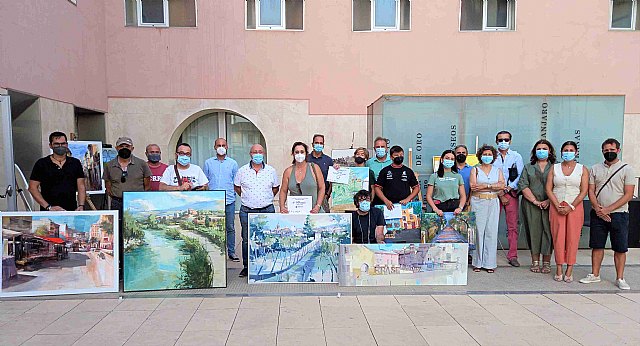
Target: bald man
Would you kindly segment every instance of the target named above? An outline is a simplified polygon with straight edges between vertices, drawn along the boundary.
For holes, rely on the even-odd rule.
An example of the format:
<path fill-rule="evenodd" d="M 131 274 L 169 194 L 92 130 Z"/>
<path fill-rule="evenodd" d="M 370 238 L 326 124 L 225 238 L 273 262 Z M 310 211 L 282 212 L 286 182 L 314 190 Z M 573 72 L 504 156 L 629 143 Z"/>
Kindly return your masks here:
<path fill-rule="evenodd" d="M 280 186 L 279 176 L 273 167 L 264 163 L 264 148 L 259 144 L 254 144 L 250 150 L 251 161 L 239 169 L 234 180 L 234 184 L 235 192 L 240 196 L 242 205 L 240 209 L 239 216 L 241 225 L 243 269 L 238 276 L 245 277 L 248 275 L 247 269 L 248 265 L 248 213 L 274 213 L 275 209 L 273 203 L 274 196 L 278 194 Z"/>
<path fill-rule="evenodd" d="M 148 160 L 147 163 L 151 171 L 150 187 L 152 191 L 158 191 L 161 178 L 168 165 L 162 162 L 161 161 L 161 151 L 160 147 L 156 144 L 150 144 L 146 146 L 145 154 Z"/>

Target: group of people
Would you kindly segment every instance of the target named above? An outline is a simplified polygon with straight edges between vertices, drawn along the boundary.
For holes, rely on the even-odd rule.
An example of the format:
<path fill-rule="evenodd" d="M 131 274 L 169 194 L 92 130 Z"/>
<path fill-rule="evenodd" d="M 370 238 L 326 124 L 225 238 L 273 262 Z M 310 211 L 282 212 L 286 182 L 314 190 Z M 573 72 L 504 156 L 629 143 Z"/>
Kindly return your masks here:
<path fill-rule="evenodd" d="M 607 235 L 610 235 L 617 275 L 616 285 L 622 289 L 630 289 L 624 278 L 628 229 L 628 202 L 633 196 L 635 184 L 632 168 L 618 158 L 620 143 L 614 139 L 607 139 L 602 145 L 604 161 L 588 169 L 576 161 L 579 147 L 570 140 L 561 145 L 559 161 L 552 143 L 544 139 L 537 141 L 531 151 L 530 162 L 525 165 L 521 155 L 510 148 L 513 136 L 507 131 L 499 131 L 495 137 L 496 147 L 485 144 L 475 154 L 479 162 L 474 168 L 467 164 L 468 149 L 463 144 L 442 153 L 437 172 L 431 175 L 427 183 L 426 202 L 433 211 L 441 216 L 446 212 L 472 211 L 476 213 L 477 231 L 476 246 L 472 258 L 473 272 L 494 272 L 496 268 L 498 224 L 501 210 L 505 212 L 509 247 L 507 258 L 512 266 L 519 267 L 517 248 L 519 220 L 523 226 L 532 256 L 531 272 L 551 274 L 551 254 L 555 250 L 556 271 L 554 277 L 556 281 L 572 282 L 579 240 L 584 220 L 583 200 L 588 195 L 592 205 L 590 243 L 592 250 L 592 272 L 579 282 L 591 283 L 600 281 L 600 271 Z M 145 151 L 146 161 L 133 155 L 134 146 L 131 138 L 121 137 L 116 142 L 117 157 L 105 164 L 103 175 L 111 209 L 122 211 L 122 192 L 127 191 L 170 190 L 225 190 L 226 196 L 227 256 L 236 262 L 234 220 L 236 193 L 240 198 L 239 218 L 241 225 L 243 268 L 239 276 L 247 276 L 248 256 L 248 213 L 275 213 L 274 197 L 279 194 L 279 212 L 288 213 L 287 196 L 311 196 L 312 206 L 310 213 L 328 212 L 332 185 L 327 179 L 333 160 L 324 151 L 325 137 L 316 133 L 312 139 L 312 150 L 304 142 L 295 142 L 291 148 L 292 164 L 285 169 L 281 180 L 275 168 L 264 162 L 265 149 L 258 143 L 250 148 L 251 161 L 240 167 L 235 160 L 227 156 L 228 144 L 223 137 L 214 141 L 215 156 L 205 161 L 204 169 L 191 163 L 192 150 L 189 144 L 181 143 L 176 146 L 174 166 L 161 162 L 162 154 L 159 145 L 148 144 Z M 420 195 L 420 185 L 416 173 L 404 164 L 404 149 L 396 145 L 389 148 L 387 139 L 379 137 L 374 140 L 374 157 L 370 157 L 367 148 L 356 148 L 353 153 L 356 166 L 369 168 L 369 186 L 353 196 L 355 210 L 352 214 L 352 242 L 357 243 L 385 243 L 383 211 L 372 206 L 380 205 L 391 210 L 395 204 L 408 204 Z M 84 173 L 80 161 L 68 156 L 67 136 L 61 132 L 54 132 L 48 137 L 52 153 L 36 162 L 29 183 L 29 190 L 43 210 L 83 210 L 85 199 Z"/>

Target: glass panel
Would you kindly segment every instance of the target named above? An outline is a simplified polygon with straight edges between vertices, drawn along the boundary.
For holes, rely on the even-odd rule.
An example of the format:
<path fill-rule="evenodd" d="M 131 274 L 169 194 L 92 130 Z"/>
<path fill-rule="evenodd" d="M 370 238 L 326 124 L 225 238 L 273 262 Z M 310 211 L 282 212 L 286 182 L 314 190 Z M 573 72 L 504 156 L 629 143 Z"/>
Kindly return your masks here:
<path fill-rule="evenodd" d="M 260 8 L 260 18 L 259 25 L 264 26 L 282 26 L 282 0 L 259 0 Z"/>
<path fill-rule="evenodd" d="M 0 162 L 2 162 L 0 173 L 0 194 L 5 197 L 0 199 L 0 211 L 12 211 L 16 210 L 16 202 L 15 181 L 13 155 L 10 100 L 9 96 L 4 95 L 0 95 L 0 131 L 3 135 L 0 139 Z M 7 187 L 11 186 L 12 190 L 11 197 L 7 193 Z"/>
<path fill-rule="evenodd" d="M 400 30 L 410 30 L 411 18 L 411 4 L 410 0 L 400 0 Z"/>
<path fill-rule="evenodd" d="M 126 26 L 136 26 L 137 24 L 137 4 L 135 0 L 125 0 L 125 20 Z"/>
<path fill-rule="evenodd" d="M 482 30 L 483 4 L 483 0 L 462 0 L 461 7 L 460 30 Z"/>
<path fill-rule="evenodd" d="M 247 0 L 246 3 L 246 12 L 247 10 L 246 16 L 247 14 L 246 23 L 247 29 L 256 29 L 256 15 L 255 11 L 256 9 L 255 4 L 255 0 Z"/>
<path fill-rule="evenodd" d="M 304 0 L 286 0 L 285 3 L 286 25 L 286 29 L 303 30 L 304 4 Z"/>
<path fill-rule="evenodd" d="M 611 28 L 618 28 L 631 29 L 632 22 L 633 2 L 632 0 L 613 0 Z"/>
<path fill-rule="evenodd" d="M 252 123 L 244 117 L 230 113 L 226 113 L 226 127 L 228 146 L 229 146 L 228 155 L 237 161 L 239 166 L 242 166 L 250 161 L 250 156 L 249 152 L 252 145 L 257 144 L 261 144 L 265 149 L 265 161 L 267 163 L 266 142 L 259 129 Z"/>
<path fill-rule="evenodd" d="M 487 0 L 487 15 L 486 26 L 496 28 L 506 28 L 507 26 L 508 0 Z"/>
<path fill-rule="evenodd" d="M 192 154 L 191 161 L 202 168 L 206 160 L 211 157 L 215 156 L 214 146 L 214 142 L 219 136 L 218 117 L 217 113 L 213 113 L 202 116 L 191 123 L 187 127 L 183 132 L 180 141 L 190 144 L 192 148 Z M 167 156 L 173 159 L 175 155 L 171 154 Z"/>
<path fill-rule="evenodd" d="M 375 27 L 396 27 L 396 10 L 397 12 L 396 4 L 396 0 L 375 0 Z"/>
<path fill-rule="evenodd" d="M 353 0 L 353 31 L 367 31 L 371 30 L 371 0 Z"/>
<path fill-rule="evenodd" d="M 142 22 L 148 24 L 162 24 L 165 22 L 164 15 L 164 0 L 141 0 L 142 8 Z"/>
<path fill-rule="evenodd" d="M 173 27 L 196 27 L 196 5 L 195 0 L 170 0 L 169 3 L 169 25 Z"/>

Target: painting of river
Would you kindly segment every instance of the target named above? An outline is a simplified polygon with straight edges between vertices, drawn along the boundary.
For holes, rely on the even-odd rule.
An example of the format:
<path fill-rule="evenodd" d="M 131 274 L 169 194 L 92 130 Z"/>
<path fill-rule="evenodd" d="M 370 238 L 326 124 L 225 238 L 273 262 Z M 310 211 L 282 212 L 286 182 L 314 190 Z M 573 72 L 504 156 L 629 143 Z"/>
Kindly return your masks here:
<path fill-rule="evenodd" d="M 350 244 L 351 214 L 313 214 L 305 215 L 283 214 L 249 214 L 249 283 L 338 283 L 338 256 L 340 244 Z"/>
<path fill-rule="evenodd" d="M 194 191 L 182 192 L 173 191 L 169 192 L 125 192 L 123 198 L 124 205 L 123 228 L 124 252 L 124 291 L 131 291 L 226 287 L 226 268 L 225 195 L 225 191 Z"/>

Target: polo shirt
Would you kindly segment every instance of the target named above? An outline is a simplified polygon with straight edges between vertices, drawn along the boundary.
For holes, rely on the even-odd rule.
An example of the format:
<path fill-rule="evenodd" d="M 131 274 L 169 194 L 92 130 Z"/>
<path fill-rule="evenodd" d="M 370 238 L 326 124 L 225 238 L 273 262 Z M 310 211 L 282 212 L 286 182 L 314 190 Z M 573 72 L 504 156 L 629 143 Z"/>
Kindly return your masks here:
<path fill-rule="evenodd" d="M 444 172 L 443 176 L 439 177 L 437 173 L 432 174 L 428 180 L 428 184 L 434 187 L 432 198 L 439 201 L 443 202 L 454 199 L 460 199 L 459 190 L 459 186 L 464 185 L 464 181 L 462 177 L 459 173 L 453 172 Z"/>
<path fill-rule="evenodd" d="M 253 209 L 263 208 L 273 204 L 274 193 L 272 189 L 280 186 L 279 176 L 273 167 L 263 163 L 261 168 L 256 172 L 252 167 L 250 162 L 238 169 L 234 179 L 234 185 L 241 188 L 241 193 L 240 197 L 243 206 Z"/>
<path fill-rule="evenodd" d="M 403 165 L 401 168 L 395 168 L 392 166 L 387 166 L 381 170 L 377 180 L 376 185 L 382 188 L 382 191 L 385 197 L 393 203 L 397 203 L 406 198 L 411 194 L 411 188 L 420 184 L 419 183 L 414 172 L 408 167 Z"/>
<path fill-rule="evenodd" d="M 333 167 L 333 160 L 328 156 L 324 154 L 317 158 L 311 153 L 307 155 L 307 162 L 312 162 L 317 165 L 319 166 L 323 175 L 325 183 L 325 190 L 328 191 L 328 183 L 327 179 L 329 167 Z"/>
<path fill-rule="evenodd" d="M 238 170 L 238 165 L 235 160 L 227 156 L 221 161 L 215 156 L 206 160 L 203 169 L 204 173 L 209 181 L 208 186 L 210 190 L 224 190 L 226 194 L 226 203 L 227 205 L 235 203 L 234 178 Z"/>
<path fill-rule="evenodd" d="M 594 165 L 590 171 L 589 178 L 589 185 L 595 185 L 595 194 L 602 189 L 601 193 L 598 195 L 597 200 L 600 205 L 604 207 L 608 207 L 624 196 L 624 187 L 630 185 L 636 186 L 633 168 L 628 164 L 621 170 L 602 188 L 604 183 L 609 179 L 609 177 L 625 164 L 621 160 L 610 166 L 606 165 L 604 162 Z M 625 204 L 612 212 L 628 212 L 628 203 Z"/>
<path fill-rule="evenodd" d="M 379 161 L 377 157 L 371 158 L 370 159 L 366 161 L 366 166 L 370 168 L 373 172 L 376 178 L 377 179 L 381 170 L 385 167 L 391 165 L 392 161 L 389 154 L 387 154 L 387 159 L 383 161 Z"/>
<path fill-rule="evenodd" d="M 465 191 L 467 200 L 469 200 L 470 196 L 470 175 L 472 168 L 471 166 L 465 163 L 465 165 L 462 169 L 458 168 L 458 173 L 462 176 L 464 183 L 465 187 Z"/>
<path fill-rule="evenodd" d="M 38 160 L 35 164 L 31 173 L 30 180 L 36 181 L 40 182 L 40 187 L 41 193 L 46 202 L 54 206 L 58 206 L 68 211 L 74 211 L 77 207 L 76 193 L 77 191 L 77 179 L 85 178 L 81 162 L 78 159 L 68 156 L 65 162 L 61 168 L 54 163 L 49 155 Z M 41 205 L 40 210 L 46 210 Z"/>
<path fill-rule="evenodd" d="M 121 182 L 123 172 L 118 161 L 118 157 L 115 158 L 107 163 L 104 170 L 103 177 L 104 180 L 111 183 L 111 197 L 122 198 L 122 193 L 126 191 L 144 191 L 144 179 L 151 176 L 152 174 L 147 163 L 139 158 L 132 155 L 127 168 L 127 176 L 125 182 Z"/>

